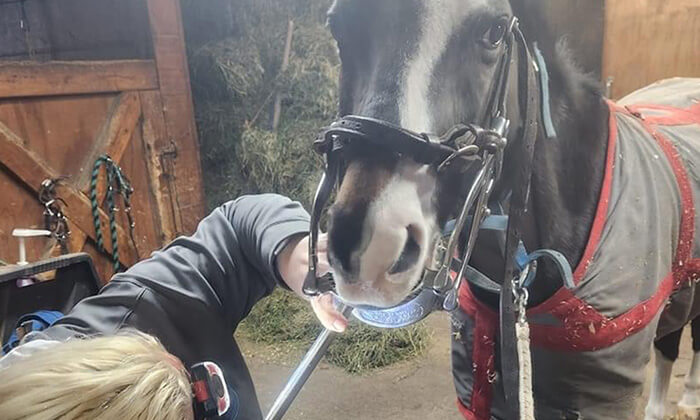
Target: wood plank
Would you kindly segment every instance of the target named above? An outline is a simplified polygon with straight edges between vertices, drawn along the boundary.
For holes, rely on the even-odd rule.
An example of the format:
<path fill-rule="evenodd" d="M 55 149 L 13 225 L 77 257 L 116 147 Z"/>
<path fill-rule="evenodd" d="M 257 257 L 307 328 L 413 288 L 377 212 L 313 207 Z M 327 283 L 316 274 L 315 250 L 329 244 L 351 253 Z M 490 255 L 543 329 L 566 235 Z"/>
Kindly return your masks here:
<path fill-rule="evenodd" d="M 160 223 L 163 242 L 170 241 L 183 231 L 179 209 L 171 192 L 173 182 L 163 165 L 168 158 L 169 144 L 163 112 L 163 107 L 159 92 L 154 91 L 140 92 L 143 114 L 143 139 L 146 152 L 146 161 L 150 175 L 149 178 Z"/>
<path fill-rule="evenodd" d="M 47 99 L 43 98 L 28 98 L 6 101 L 0 104 L 0 119 L 17 137 L 22 139 L 23 147 L 37 154 L 37 158 L 57 173 L 63 175 L 70 175 L 70 184 L 79 188 L 88 196 L 92 166 L 97 155 L 106 151 L 119 162 L 137 125 L 140 117 L 140 103 L 137 92 L 127 92 L 117 96 L 113 94 L 99 95 L 64 96 Z M 72 234 L 69 238 L 68 247 L 69 251 L 82 251 L 89 236 L 79 229 L 72 229 Z M 60 248 L 56 241 L 47 241 L 42 257 L 46 257 L 60 255 Z M 143 222 L 137 221 L 139 225 L 150 226 L 153 220 Z M 36 202 L 33 194 L 23 199 Z M 100 194 L 100 202 L 104 201 L 104 190 Z"/>
<path fill-rule="evenodd" d="M 603 77 L 615 77 L 611 97 L 619 98 L 637 89 L 664 78 L 677 76 L 696 77 L 700 75 L 700 3 L 696 0 L 618 0 L 606 2 L 605 21 L 605 37 L 603 59 Z"/>
<path fill-rule="evenodd" d="M 31 56 L 31 60 L 110 60 L 124 58 L 151 58 L 150 36 L 146 6 L 144 0 L 81 0 L 35 1 L 26 3 L 21 9 L 18 0 L 0 0 L 0 58 L 15 60 L 27 59 Z M 24 29 L 19 26 L 20 11 L 24 10 L 30 31 L 26 35 Z"/>
<path fill-rule="evenodd" d="M 132 210 L 131 212 L 135 223 L 134 236 L 140 258 L 147 258 L 151 252 L 162 247 L 165 242 L 161 231 L 158 207 L 155 200 L 151 182 L 148 164 L 149 157 L 143 138 L 143 124 L 139 124 L 124 154 L 120 164 L 124 171 L 130 178 L 134 191 L 131 198 Z M 127 219 L 125 212 L 119 212 L 126 227 Z"/>
<path fill-rule="evenodd" d="M 152 35 L 174 35 L 180 37 L 183 35 L 183 28 L 181 22 L 181 15 L 179 2 L 171 0 L 147 0 L 149 11 L 149 17 Z"/>
<path fill-rule="evenodd" d="M 180 214 L 183 218 L 183 229 L 191 233 L 204 215 L 204 193 L 199 155 L 199 151 L 190 86 L 189 74 L 185 50 L 179 0 L 147 0 L 156 64 L 158 72 L 167 138 L 171 139 L 178 151 L 171 176 L 176 176 L 174 183 L 176 190 L 171 193 Z"/>
<path fill-rule="evenodd" d="M 0 100 L 0 121 L 22 140 L 24 147 L 34 152 L 50 167 L 57 173 L 75 178 L 85 171 L 89 172 L 91 168 L 83 166 L 85 154 L 89 151 L 105 124 L 105 117 L 113 108 L 118 95 L 111 93 L 106 94 L 61 96 L 44 98 L 38 97 Z"/>
<path fill-rule="evenodd" d="M 141 0 L 62 0 L 60 1 L 42 1 L 33 8 L 28 6 L 28 10 L 35 9 L 43 18 L 39 25 L 45 26 L 53 59 L 66 60 L 111 60 L 125 58 L 133 59 L 152 58 L 146 4 Z"/>
<path fill-rule="evenodd" d="M 63 62 L 54 61 L 45 63 L 29 62 L 14 62 L 0 63 L 0 97 L 9 98 L 16 97 L 49 96 L 83 94 L 158 89 L 158 82 L 156 68 L 153 60 L 115 60 L 117 61 Z"/>
<path fill-rule="evenodd" d="M 57 174 L 43 162 L 36 154 L 24 148 L 20 139 L 0 122 L 0 154 L 3 158 L 2 164 L 31 191 L 35 192 L 43 180 L 49 178 L 56 178 Z M 56 192 L 65 202 L 67 206 L 66 212 L 71 226 L 71 230 L 80 229 L 95 241 L 94 227 L 90 202 L 85 195 L 66 185 L 59 185 Z M 126 265 L 131 265 L 136 262 L 136 256 L 128 234 L 121 226 L 117 226 L 117 234 L 120 247 L 120 259 Z M 99 213 L 103 231 L 103 236 L 107 239 L 104 244 L 107 252 L 111 254 L 112 247 L 108 230 L 109 223 L 107 215 L 100 208 Z"/>
<path fill-rule="evenodd" d="M 157 216 L 158 209 L 153 197 L 147 163 L 148 158 L 142 137 L 142 131 L 139 124 L 121 158 L 120 165 L 131 181 L 134 191 L 131 200 L 132 207 L 131 211 L 135 225 L 134 232 L 135 252 L 137 259 L 145 258 L 153 251 L 161 247 L 164 243 L 160 227 L 161 223 Z M 87 237 L 84 232 L 78 231 L 78 235 L 71 235 L 71 249 L 85 249 Z M 128 219 L 124 211 L 120 211 L 116 214 L 118 225 L 128 227 Z M 117 197 L 116 206 L 123 210 L 123 201 Z M 98 199 L 104 204 L 104 195 L 100 195 Z M 113 274 L 110 269 L 108 275 Z"/>
<path fill-rule="evenodd" d="M 0 203 L 0 239 L 0 260 L 13 264 L 18 261 L 18 240 L 10 235 L 14 228 L 43 228 L 43 208 L 36 199 L 36 195 L 23 187 L 7 169 L 0 164 Z M 27 245 L 27 257 L 30 262 L 40 259 L 43 245 L 47 242 L 45 238 L 30 239 Z"/>
<path fill-rule="evenodd" d="M 81 173 L 74 183 L 86 196 L 90 197 L 90 186 L 92 175 L 92 168 L 97 157 L 104 153 L 110 156 L 115 162 L 119 164 L 128 145 L 134 134 L 141 116 L 141 106 L 138 93 L 128 92 L 119 96 L 107 117 L 103 128 L 97 138 L 93 143 L 91 151 L 84 159 L 86 160 L 84 167 L 89 168 Z M 86 232 L 79 231 L 71 236 L 69 242 L 69 249 L 83 250 L 88 237 Z M 97 201 L 103 205 L 106 198 L 106 184 L 104 171 L 100 172 L 97 191 Z M 134 251 L 139 258 L 138 252 Z"/>
<path fill-rule="evenodd" d="M 90 152 L 85 157 L 83 167 L 87 169 L 82 171 L 74 182 L 77 187 L 88 196 L 92 174 L 92 168 L 96 159 L 103 154 L 109 155 L 115 162 L 119 163 L 126 148 L 136 129 L 141 116 L 141 106 L 138 93 L 134 92 L 121 94 L 115 102 L 112 110 L 107 116 L 103 127 L 96 139 L 92 143 Z M 104 188 L 97 191 L 101 203 L 104 197 Z"/>

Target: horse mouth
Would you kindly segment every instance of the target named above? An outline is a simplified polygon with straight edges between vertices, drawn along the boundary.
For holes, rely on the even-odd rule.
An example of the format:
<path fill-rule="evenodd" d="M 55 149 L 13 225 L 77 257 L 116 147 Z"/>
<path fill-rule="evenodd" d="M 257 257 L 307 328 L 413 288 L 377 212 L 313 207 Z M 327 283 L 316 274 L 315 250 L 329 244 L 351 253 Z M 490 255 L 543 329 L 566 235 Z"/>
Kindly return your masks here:
<path fill-rule="evenodd" d="M 418 263 L 421 249 L 417 239 L 416 238 L 416 230 L 410 226 L 407 228 L 408 234 L 402 251 L 398 258 L 388 272 L 389 275 L 393 275 L 406 272 L 412 268 Z"/>

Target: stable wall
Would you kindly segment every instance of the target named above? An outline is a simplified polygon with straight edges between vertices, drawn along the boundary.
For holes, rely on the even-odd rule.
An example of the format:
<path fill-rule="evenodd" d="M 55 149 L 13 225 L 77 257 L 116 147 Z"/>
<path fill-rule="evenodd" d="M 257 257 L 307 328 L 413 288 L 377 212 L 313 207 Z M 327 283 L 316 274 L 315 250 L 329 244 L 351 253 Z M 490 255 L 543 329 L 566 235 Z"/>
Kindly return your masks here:
<path fill-rule="evenodd" d="M 203 187 L 179 5 L 178 0 L 70 0 L 52 1 L 26 0 L 24 13 L 16 1 L 0 1 L 0 179 L 0 259 L 10 263 L 17 260 L 17 242 L 10 236 L 14 227 L 43 227 L 42 208 L 37 199 L 37 190 L 45 178 L 67 177 L 57 194 L 68 204 L 64 208 L 72 234 L 68 242 L 69 252 L 84 251 L 90 253 L 103 280 L 112 276 L 111 245 L 104 190 L 99 190 L 100 213 L 106 252 L 98 251 L 94 241 L 96 236 L 88 197 L 92 166 L 98 156 L 107 152 L 122 168 L 136 190 L 132 198 L 136 246 L 132 245 L 121 199 L 117 197 L 119 251 L 122 264 L 131 265 L 179 234 L 192 232 L 204 213 Z M 28 248 L 29 259 L 34 260 L 61 252 L 55 242 L 35 239 Z"/>

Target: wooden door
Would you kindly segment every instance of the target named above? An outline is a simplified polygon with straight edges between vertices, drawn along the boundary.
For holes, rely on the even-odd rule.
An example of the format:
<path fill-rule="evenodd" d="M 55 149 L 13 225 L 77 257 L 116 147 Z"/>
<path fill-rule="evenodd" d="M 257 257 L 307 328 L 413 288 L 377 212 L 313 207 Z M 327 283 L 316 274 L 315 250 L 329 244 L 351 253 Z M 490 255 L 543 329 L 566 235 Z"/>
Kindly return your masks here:
<path fill-rule="evenodd" d="M 111 277 L 113 244 L 111 243 L 105 193 L 104 171 L 98 178 L 99 217 L 104 241 L 104 252 L 95 247 L 96 233 L 90 201 L 90 184 L 94 162 L 100 155 L 107 154 L 121 167 L 133 185 L 132 212 L 135 222 L 132 242 L 122 200 L 117 195 L 117 240 L 121 265 L 130 266 L 176 235 L 189 229 L 183 225 L 177 201 L 177 145 L 167 136 L 155 62 L 151 60 L 132 61 L 24 63 L 0 63 L 0 224 L 0 258 L 11 264 L 17 259 L 17 243 L 9 237 L 14 227 L 43 227 L 43 209 L 36 196 L 44 179 L 66 178 L 57 188 L 58 195 L 65 203 L 64 208 L 71 232 L 67 243 L 69 252 L 85 251 L 92 255 L 100 275 L 105 281 Z M 35 260 L 60 252 L 56 242 L 33 239 L 28 248 L 28 259 Z"/>
<path fill-rule="evenodd" d="M 606 0 L 605 5 L 605 37 L 603 53 L 603 78 L 613 77 L 611 97 L 616 99 L 658 80 L 675 76 L 700 77 L 700 0 Z"/>
<path fill-rule="evenodd" d="M 43 209 L 36 194 L 43 180 L 66 177 L 56 190 L 63 202 L 71 233 L 67 243 L 69 252 L 84 251 L 90 253 L 103 280 L 111 278 L 113 251 L 105 192 L 104 171 L 98 179 L 98 213 L 105 250 L 96 247 L 97 235 L 89 195 L 94 161 L 106 153 L 122 168 L 134 188 L 131 204 L 135 223 L 132 241 L 123 203 L 117 196 L 116 240 L 121 265 L 130 266 L 179 234 L 192 232 L 204 213 L 203 189 L 180 10 L 178 0 L 62 0 L 59 5 L 49 2 L 0 2 L 0 23 L 5 30 L 0 32 L 0 260 L 11 264 L 18 259 L 17 242 L 10 237 L 12 229 L 18 227 L 43 227 Z M 34 239 L 28 245 L 29 260 L 35 260 L 61 251 L 54 242 Z"/>

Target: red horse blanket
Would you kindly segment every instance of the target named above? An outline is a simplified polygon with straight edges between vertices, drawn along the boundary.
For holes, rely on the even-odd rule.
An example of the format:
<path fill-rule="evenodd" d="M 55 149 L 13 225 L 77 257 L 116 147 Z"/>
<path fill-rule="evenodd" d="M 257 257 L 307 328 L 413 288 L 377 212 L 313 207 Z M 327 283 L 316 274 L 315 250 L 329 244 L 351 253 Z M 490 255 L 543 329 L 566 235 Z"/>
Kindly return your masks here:
<path fill-rule="evenodd" d="M 641 392 L 652 343 L 655 337 L 677 330 L 700 313 L 700 299 L 695 299 L 696 283 L 700 277 L 700 241 L 695 241 L 695 227 L 699 221 L 695 210 L 700 201 L 700 79 L 669 79 L 637 91 L 617 103 L 610 102 L 610 130 L 604 179 L 596 214 L 582 260 L 574 270 L 575 290 L 561 289 L 544 303 L 527 311 L 531 330 L 536 416 L 543 419 L 619 419 L 633 416 L 636 401 Z M 465 281 L 460 292 L 460 307 L 453 326 L 453 368 L 460 408 L 466 419 L 504 418 L 504 403 L 497 363 L 498 316 L 496 311 L 476 300 Z"/>

